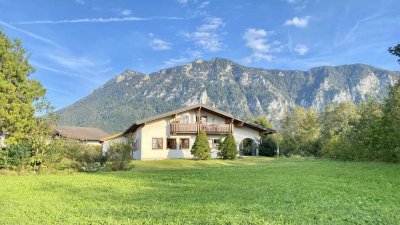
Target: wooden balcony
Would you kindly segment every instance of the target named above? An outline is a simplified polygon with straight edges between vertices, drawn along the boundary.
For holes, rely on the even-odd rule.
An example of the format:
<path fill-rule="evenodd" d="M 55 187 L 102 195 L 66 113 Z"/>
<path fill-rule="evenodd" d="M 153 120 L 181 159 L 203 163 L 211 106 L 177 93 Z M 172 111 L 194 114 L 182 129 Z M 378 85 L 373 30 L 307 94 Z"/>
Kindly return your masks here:
<path fill-rule="evenodd" d="M 232 125 L 230 124 L 195 124 L 175 123 L 171 123 L 170 126 L 170 130 L 172 134 L 195 134 L 199 132 L 200 130 L 204 130 L 207 134 L 226 134 L 231 132 L 232 130 Z"/>

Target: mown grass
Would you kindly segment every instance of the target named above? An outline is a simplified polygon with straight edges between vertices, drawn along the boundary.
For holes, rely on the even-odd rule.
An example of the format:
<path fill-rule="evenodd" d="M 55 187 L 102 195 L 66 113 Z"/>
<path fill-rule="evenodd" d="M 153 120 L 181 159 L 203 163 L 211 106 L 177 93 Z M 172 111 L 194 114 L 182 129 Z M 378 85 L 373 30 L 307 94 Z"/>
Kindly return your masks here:
<path fill-rule="evenodd" d="M 209 161 L 175 160 L 134 162 L 135 167 L 132 171 L 90 174 L 86 173 L 59 174 L 32 176 L 0 176 L 0 224 L 400 224 L 400 164 L 341 162 L 307 159 L 285 159 L 249 158 L 232 161 L 213 160 Z"/>

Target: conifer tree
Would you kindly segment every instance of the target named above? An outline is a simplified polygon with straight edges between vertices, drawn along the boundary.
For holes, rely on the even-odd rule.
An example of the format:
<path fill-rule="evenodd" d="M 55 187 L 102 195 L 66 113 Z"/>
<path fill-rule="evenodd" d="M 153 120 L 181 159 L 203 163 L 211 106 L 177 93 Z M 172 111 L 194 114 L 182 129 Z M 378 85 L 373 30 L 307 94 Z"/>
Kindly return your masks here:
<path fill-rule="evenodd" d="M 205 131 L 200 131 L 197 135 L 194 143 L 191 150 L 191 154 L 193 154 L 194 155 L 196 159 L 206 160 L 211 158 L 211 150 L 209 146 L 208 140 Z"/>
<path fill-rule="evenodd" d="M 233 160 L 236 159 L 238 152 L 235 138 L 234 137 L 231 133 L 229 133 L 224 140 L 218 147 L 219 151 L 220 150 L 218 154 L 222 159 L 229 159 Z"/>

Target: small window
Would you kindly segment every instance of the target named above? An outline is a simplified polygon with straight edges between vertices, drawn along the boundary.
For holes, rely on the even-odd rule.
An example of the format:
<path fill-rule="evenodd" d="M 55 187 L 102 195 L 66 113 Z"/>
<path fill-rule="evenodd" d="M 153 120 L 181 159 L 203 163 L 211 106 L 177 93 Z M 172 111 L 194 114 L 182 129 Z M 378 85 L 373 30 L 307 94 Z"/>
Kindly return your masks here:
<path fill-rule="evenodd" d="M 219 139 L 208 139 L 210 149 L 211 148 L 217 148 L 219 143 Z"/>
<path fill-rule="evenodd" d="M 153 138 L 152 141 L 152 149 L 163 149 L 163 139 L 161 138 Z"/>
<path fill-rule="evenodd" d="M 201 123 L 207 123 L 207 116 L 201 116 Z"/>
<path fill-rule="evenodd" d="M 213 139 L 213 147 L 218 147 L 220 141 L 218 140 L 220 139 Z"/>
<path fill-rule="evenodd" d="M 179 122 L 182 123 L 189 123 L 189 115 L 183 115 L 179 116 Z"/>
<path fill-rule="evenodd" d="M 138 140 L 134 140 L 132 143 L 132 150 L 136 151 L 137 149 L 138 151 Z"/>
<path fill-rule="evenodd" d="M 167 139 L 167 148 L 170 149 L 177 149 L 177 144 L 176 139 L 168 138 Z"/>
<path fill-rule="evenodd" d="M 183 138 L 185 139 L 180 139 L 180 148 L 183 149 L 189 149 L 189 139 L 187 138 Z"/>

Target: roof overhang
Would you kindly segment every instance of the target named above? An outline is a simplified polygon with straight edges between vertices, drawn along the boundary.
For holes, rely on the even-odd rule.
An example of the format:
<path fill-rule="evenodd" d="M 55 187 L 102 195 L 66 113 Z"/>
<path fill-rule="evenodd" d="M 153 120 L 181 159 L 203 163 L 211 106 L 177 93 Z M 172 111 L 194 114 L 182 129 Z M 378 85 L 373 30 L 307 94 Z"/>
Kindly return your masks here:
<path fill-rule="evenodd" d="M 129 128 L 122 133 L 120 134 L 124 135 L 131 132 L 135 132 L 138 128 L 146 124 L 147 123 L 155 121 L 166 117 L 173 116 L 180 113 L 192 110 L 199 109 L 203 110 L 210 113 L 214 114 L 226 119 L 231 119 L 233 123 L 242 123 L 242 125 L 258 131 L 261 133 L 268 134 L 276 133 L 276 131 L 272 129 L 263 127 L 263 126 L 245 121 L 234 117 L 233 115 L 209 106 L 201 104 L 198 104 L 172 111 L 162 114 L 146 119 L 138 121 L 130 126 Z"/>

